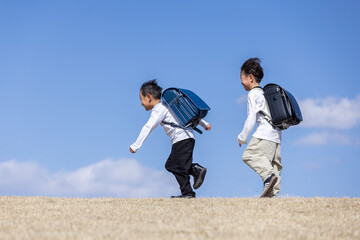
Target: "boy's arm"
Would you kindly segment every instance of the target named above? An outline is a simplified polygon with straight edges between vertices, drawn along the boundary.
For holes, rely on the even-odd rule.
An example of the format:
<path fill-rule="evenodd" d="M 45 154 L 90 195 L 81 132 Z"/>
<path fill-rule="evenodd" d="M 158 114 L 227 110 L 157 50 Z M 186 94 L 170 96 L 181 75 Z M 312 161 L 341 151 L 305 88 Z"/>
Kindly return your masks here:
<path fill-rule="evenodd" d="M 145 140 L 153 129 L 155 129 L 162 121 L 164 117 L 163 113 L 158 109 L 154 109 L 151 113 L 150 117 L 148 121 L 143 127 L 136 141 L 130 147 L 130 152 L 135 153 L 142 145 Z"/>
<path fill-rule="evenodd" d="M 256 122 L 256 114 L 255 105 L 253 102 L 252 98 L 248 95 L 247 104 L 248 112 L 248 116 L 245 122 L 244 127 L 242 131 L 238 136 L 238 138 L 237 140 L 241 147 L 241 144 L 246 144 L 247 142 L 248 137 L 250 133 L 254 127 Z"/>
<path fill-rule="evenodd" d="M 201 119 L 199 123 L 199 125 L 205 129 L 206 130 L 210 130 L 211 129 L 211 125 L 207 122 L 205 120 Z"/>

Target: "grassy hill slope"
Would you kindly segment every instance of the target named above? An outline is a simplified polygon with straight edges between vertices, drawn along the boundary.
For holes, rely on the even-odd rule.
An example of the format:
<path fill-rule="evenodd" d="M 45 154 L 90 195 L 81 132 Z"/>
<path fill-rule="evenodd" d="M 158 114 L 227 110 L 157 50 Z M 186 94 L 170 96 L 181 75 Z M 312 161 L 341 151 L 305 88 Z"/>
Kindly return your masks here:
<path fill-rule="evenodd" d="M 318 239 L 360 239 L 360 198 L 275 198 L 271 199 L 249 198 L 218 198 L 178 199 L 120 199 L 112 198 L 90 199 L 62 198 L 32 197 L 0 197 L 0 239 L 136 239 Z"/>

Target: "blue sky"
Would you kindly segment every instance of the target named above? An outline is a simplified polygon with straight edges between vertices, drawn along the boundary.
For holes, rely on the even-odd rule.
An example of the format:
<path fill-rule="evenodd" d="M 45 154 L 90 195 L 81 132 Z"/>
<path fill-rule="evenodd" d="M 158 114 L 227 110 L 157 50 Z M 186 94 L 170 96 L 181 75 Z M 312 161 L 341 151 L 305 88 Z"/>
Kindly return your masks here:
<path fill-rule="evenodd" d="M 283 132 L 282 155 L 283 170 L 281 196 L 293 196 L 360 197 L 360 190 L 357 184 L 357 171 L 360 167 L 360 83 L 358 75 L 360 31 L 359 3 L 355 1 L 304 1 L 298 2 L 278 1 L 24 1 L 0 1 L 0 195 L 92 197 L 165 197 L 180 193 L 174 177 L 163 168 L 172 144 L 161 127 L 153 131 L 140 150 L 134 155 L 127 150 L 134 141 L 150 115 L 140 104 L 138 93 L 142 82 L 156 77 L 163 88 L 178 87 L 190 89 L 199 94 L 212 108 L 206 119 L 212 124 L 213 130 L 197 136 L 193 160 L 207 167 L 208 171 L 204 185 L 196 191 L 198 197 L 248 197 L 259 196 L 262 190 L 262 180 L 241 159 L 245 147 L 239 148 L 236 139 L 246 119 L 246 93 L 240 83 L 239 70 L 244 60 L 255 56 L 261 58 L 265 74 L 261 85 L 276 82 L 292 93 L 297 99 L 303 112 L 304 122 Z"/>

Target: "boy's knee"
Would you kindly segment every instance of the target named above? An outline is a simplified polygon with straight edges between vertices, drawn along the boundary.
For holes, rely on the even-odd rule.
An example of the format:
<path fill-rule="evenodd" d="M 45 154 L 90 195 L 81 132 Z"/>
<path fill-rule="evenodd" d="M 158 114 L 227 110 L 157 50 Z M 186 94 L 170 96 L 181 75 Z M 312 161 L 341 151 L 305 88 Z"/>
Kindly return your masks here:
<path fill-rule="evenodd" d="M 245 151 L 242 157 L 242 160 L 246 163 L 251 159 L 251 155 L 249 154 Z"/>
<path fill-rule="evenodd" d="M 165 169 L 170 172 L 173 172 L 171 170 L 171 166 L 168 161 L 165 163 Z"/>
<path fill-rule="evenodd" d="M 170 161 L 167 161 L 165 164 L 165 169 L 170 172 L 177 172 L 181 171 L 181 167 L 180 169 L 179 166 L 176 164 Z"/>

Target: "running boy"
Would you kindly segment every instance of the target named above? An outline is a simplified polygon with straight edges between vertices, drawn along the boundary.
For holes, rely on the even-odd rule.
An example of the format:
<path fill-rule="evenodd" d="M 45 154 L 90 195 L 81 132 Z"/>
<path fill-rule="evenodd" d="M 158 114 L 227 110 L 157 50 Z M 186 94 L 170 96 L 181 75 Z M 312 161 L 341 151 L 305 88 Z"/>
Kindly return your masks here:
<path fill-rule="evenodd" d="M 258 126 L 257 129 L 253 135 L 243 155 L 243 161 L 251 168 L 260 175 L 264 183 L 264 187 L 261 197 L 272 197 L 277 195 L 280 190 L 280 174 L 282 169 L 280 152 L 281 138 L 281 131 L 272 127 L 269 122 L 265 119 L 265 115 L 270 116 L 266 101 L 262 89 L 259 85 L 263 77 L 263 70 L 260 64 L 262 62 L 257 58 L 250 58 L 242 65 L 240 77 L 241 79 L 241 83 L 246 91 L 249 91 L 247 99 L 247 119 L 245 122 L 243 130 L 238 136 L 238 141 L 239 145 L 246 144 L 249 135 L 257 122 Z"/>
<path fill-rule="evenodd" d="M 174 175 L 179 185 L 180 185 L 181 195 L 177 196 L 172 196 L 172 198 L 195 198 L 195 193 L 190 184 L 190 175 L 194 176 L 194 189 L 199 188 L 203 183 L 207 169 L 196 163 L 192 164 L 193 158 L 193 150 L 195 142 L 195 138 L 192 129 L 185 129 L 173 127 L 162 122 L 178 123 L 179 124 L 166 105 L 161 99 L 162 88 L 157 84 L 156 79 L 143 83 L 139 93 L 142 106 L 144 107 L 146 111 L 152 110 L 149 120 L 142 129 L 135 143 L 130 146 L 130 152 L 135 153 L 141 146 L 151 131 L 159 125 L 163 126 L 166 133 L 169 136 L 172 143 L 172 149 L 169 157 L 165 165 L 165 168 Z M 211 125 L 202 119 L 199 124 L 206 130 L 211 130 Z"/>

